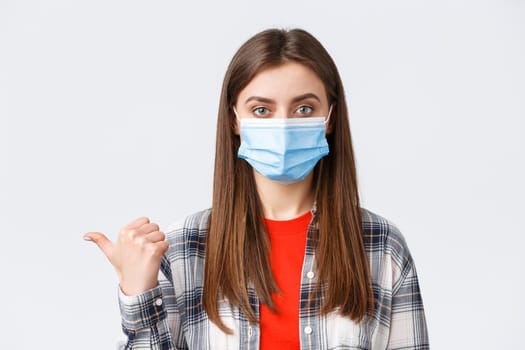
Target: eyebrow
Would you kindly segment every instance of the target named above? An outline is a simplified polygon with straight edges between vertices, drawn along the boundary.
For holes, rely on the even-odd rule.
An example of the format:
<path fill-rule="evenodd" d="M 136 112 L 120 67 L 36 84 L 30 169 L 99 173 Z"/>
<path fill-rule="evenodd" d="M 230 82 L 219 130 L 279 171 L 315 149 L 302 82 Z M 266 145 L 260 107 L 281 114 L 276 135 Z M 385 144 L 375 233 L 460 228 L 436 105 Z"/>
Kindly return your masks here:
<path fill-rule="evenodd" d="M 295 103 L 309 98 L 313 98 L 320 102 L 321 102 L 319 97 L 313 93 L 305 93 L 307 94 L 300 95 L 294 98 L 293 97 L 292 103 Z M 245 102 L 245 104 L 253 100 L 258 101 L 263 103 L 274 104 L 275 104 L 275 100 L 273 100 L 268 98 L 257 96 L 250 96 Z"/>

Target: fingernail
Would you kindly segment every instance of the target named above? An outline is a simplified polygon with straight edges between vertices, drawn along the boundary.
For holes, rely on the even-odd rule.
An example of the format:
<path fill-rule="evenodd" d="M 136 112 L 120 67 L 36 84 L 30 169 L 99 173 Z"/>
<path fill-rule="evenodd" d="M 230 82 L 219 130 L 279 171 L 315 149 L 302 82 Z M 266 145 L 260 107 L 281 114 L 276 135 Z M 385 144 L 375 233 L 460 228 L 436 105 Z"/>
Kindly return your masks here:
<path fill-rule="evenodd" d="M 86 241 L 93 241 L 89 236 L 85 236 L 82 238 Z"/>

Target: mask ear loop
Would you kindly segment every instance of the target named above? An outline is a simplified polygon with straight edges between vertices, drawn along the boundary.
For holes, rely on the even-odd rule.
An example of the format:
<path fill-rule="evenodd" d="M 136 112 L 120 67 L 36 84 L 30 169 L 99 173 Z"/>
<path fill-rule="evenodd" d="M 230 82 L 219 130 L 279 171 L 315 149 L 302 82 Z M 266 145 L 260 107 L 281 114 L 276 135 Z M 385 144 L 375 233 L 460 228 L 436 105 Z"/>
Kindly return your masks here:
<path fill-rule="evenodd" d="M 327 125 L 331 116 L 332 108 L 333 108 L 333 104 L 331 104 L 329 110 L 327 119 L 324 121 L 325 125 Z"/>
<path fill-rule="evenodd" d="M 232 107 L 232 108 L 237 120 L 240 122 L 240 119 L 236 110 L 235 106 Z"/>

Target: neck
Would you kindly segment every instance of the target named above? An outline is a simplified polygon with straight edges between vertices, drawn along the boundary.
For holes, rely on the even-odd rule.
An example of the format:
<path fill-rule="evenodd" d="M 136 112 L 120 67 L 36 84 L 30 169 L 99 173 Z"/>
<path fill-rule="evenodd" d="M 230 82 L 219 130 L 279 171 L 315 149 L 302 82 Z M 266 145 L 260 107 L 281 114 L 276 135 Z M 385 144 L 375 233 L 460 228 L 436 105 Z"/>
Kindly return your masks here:
<path fill-rule="evenodd" d="M 312 186 L 313 172 L 308 175 L 305 179 L 295 183 L 286 185 L 273 181 L 254 171 L 254 177 L 258 194 L 262 204 L 263 213 L 265 218 L 273 220 L 287 220 L 295 218 L 305 213 L 311 209 L 315 200 Z"/>

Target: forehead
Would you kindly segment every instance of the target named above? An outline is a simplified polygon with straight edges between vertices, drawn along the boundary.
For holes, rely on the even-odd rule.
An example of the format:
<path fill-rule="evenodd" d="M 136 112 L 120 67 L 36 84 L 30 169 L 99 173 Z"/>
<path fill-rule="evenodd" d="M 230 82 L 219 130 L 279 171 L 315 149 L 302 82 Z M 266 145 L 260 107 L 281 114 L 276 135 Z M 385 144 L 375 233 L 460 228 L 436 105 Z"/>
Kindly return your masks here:
<path fill-rule="evenodd" d="M 302 64 L 293 61 L 289 61 L 280 65 L 264 69 L 257 74 L 255 76 L 239 94 L 238 98 L 238 102 L 242 103 L 251 96 L 257 96 L 269 98 L 284 102 L 294 97 L 308 93 L 313 93 L 319 96 L 322 101 L 326 102 L 327 96 L 325 87 L 323 83 L 313 70 Z"/>

